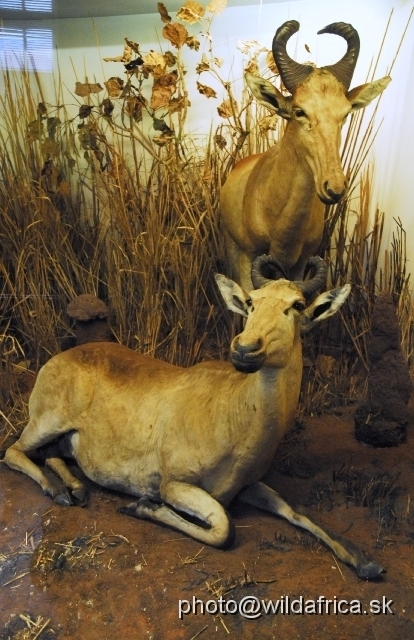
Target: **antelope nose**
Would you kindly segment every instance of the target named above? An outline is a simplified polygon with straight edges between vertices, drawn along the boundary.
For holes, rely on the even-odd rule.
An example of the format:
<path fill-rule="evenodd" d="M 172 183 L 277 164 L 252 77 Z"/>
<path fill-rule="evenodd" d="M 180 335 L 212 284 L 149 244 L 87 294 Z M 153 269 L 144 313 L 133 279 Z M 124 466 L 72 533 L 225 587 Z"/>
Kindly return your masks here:
<path fill-rule="evenodd" d="M 259 338 L 256 342 L 252 343 L 245 344 L 241 344 L 239 340 L 237 340 L 234 346 L 235 350 L 236 350 L 238 355 L 241 360 L 249 359 L 249 356 L 255 357 L 261 350 L 263 346 L 263 341 Z"/>
<path fill-rule="evenodd" d="M 330 187 L 328 182 L 327 180 L 324 184 L 324 185 L 326 192 L 331 200 L 336 203 L 340 201 L 344 196 L 346 192 L 346 183 L 342 185 L 342 187 L 341 191 L 335 190 Z"/>
<path fill-rule="evenodd" d="M 243 344 L 240 342 L 240 338 L 238 336 L 233 340 L 230 351 L 232 364 L 237 371 L 245 373 L 256 373 L 262 366 L 266 356 L 262 339 L 259 339 L 254 342 Z"/>

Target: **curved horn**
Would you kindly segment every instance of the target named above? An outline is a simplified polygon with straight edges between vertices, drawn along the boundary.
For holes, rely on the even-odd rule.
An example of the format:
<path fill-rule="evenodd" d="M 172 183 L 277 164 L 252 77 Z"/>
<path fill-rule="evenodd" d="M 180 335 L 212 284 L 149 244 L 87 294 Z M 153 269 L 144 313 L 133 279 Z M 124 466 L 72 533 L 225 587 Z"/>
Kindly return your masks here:
<path fill-rule="evenodd" d="M 328 267 L 324 260 L 318 256 L 314 256 L 309 259 L 305 268 L 305 275 L 310 269 L 314 269 L 314 275 L 309 281 L 300 281 L 295 283 L 301 290 L 305 298 L 309 298 L 313 294 L 321 290 L 326 286 Z"/>
<path fill-rule="evenodd" d="M 295 20 L 289 20 L 280 26 L 277 30 L 273 40 L 272 47 L 273 56 L 283 82 L 287 89 L 292 93 L 296 86 L 303 82 L 313 72 L 313 67 L 310 65 L 300 64 L 293 60 L 287 53 L 286 48 L 287 42 L 291 36 L 299 30 L 299 23 Z"/>
<path fill-rule="evenodd" d="M 342 37 L 346 40 L 348 46 L 347 51 L 341 60 L 336 63 L 336 64 L 324 67 L 330 71 L 345 87 L 348 91 L 359 54 L 360 46 L 360 41 L 358 33 L 350 24 L 342 22 L 337 22 L 329 25 L 317 32 L 319 34 L 328 33 L 338 35 Z"/>
<path fill-rule="evenodd" d="M 258 289 L 279 278 L 287 278 L 286 272 L 279 262 L 270 256 L 263 254 L 263 255 L 256 257 L 252 263 L 251 270 L 251 277 L 254 289 Z M 267 271 L 270 276 L 270 274 L 275 275 L 275 271 L 277 277 L 269 278 L 264 275 L 263 271 Z"/>

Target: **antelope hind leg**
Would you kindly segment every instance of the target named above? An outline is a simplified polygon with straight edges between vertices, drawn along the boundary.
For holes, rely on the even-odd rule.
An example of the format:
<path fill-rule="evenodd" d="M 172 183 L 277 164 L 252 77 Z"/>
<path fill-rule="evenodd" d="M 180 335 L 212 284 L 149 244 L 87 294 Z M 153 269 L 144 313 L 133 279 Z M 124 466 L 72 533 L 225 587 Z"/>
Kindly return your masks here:
<path fill-rule="evenodd" d="M 335 554 L 343 562 L 354 567 L 358 576 L 363 579 L 372 580 L 378 579 L 386 571 L 381 565 L 369 559 L 365 553 L 351 542 L 339 535 L 323 529 L 308 518 L 296 512 L 283 500 L 279 494 L 261 482 L 257 482 L 241 491 L 237 497 L 243 502 L 284 518 L 294 525 L 302 528 L 308 531 L 325 543 Z"/>
<path fill-rule="evenodd" d="M 234 538 L 234 527 L 230 517 L 222 506 L 211 496 L 201 488 L 182 482 L 172 481 L 162 485 L 160 490 L 162 502 L 158 503 L 144 497 L 133 503 L 119 509 L 120 512 L 137 518 L 146 519 L 172 527 L 201 542 L 216 547 L 224 547 L 230 545 Z M 185 514 L 200 521 L 200 525 L 186 519 L 181 513 Z"/>

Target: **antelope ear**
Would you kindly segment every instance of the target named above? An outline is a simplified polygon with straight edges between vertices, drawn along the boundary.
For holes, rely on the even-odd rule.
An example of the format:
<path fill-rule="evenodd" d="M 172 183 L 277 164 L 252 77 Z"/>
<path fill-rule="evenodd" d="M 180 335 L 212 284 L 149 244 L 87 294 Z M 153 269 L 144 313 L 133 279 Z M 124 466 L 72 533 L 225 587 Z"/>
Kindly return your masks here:
<path fill-rule="evenodd" d="M 319 322 L 335 314 L 343 304 L 347 298 L 351 290 L 351 285 L 347 284 L 340 288 L 323 293 L 316 298 L 312 303 L 304 312 L 302 317 L 301 332 L 304 333 L 311 329 Z"/>
<path fill-rule="evenodd" d="M 246 72 L 245 77 L 246 83 L 259 103 L 274 110 L 282 117 L 286 119 L 291 119 L 291 97 L 283 95 L 273 84 L 266 80 L 253 74 Z"/>
<path fill-rule="evenodd" d="M 238 284 L 221 274 L 215 274 L 215 279 L 219 289 L 228 309 L 244 317 L 248 317 L 248 309 L 249 305 L 247 303 L 249 297 Z"/>
<path fill-rule="evenodd" d="M 386 76 L 378 80 L 358 86 L 350 90 L 346 95 L 346 97 L 352 106 L 352 111 L 354 111 L 366 107 L 368 104 L 385 90 L 391 80 L 391 76 Z"/>

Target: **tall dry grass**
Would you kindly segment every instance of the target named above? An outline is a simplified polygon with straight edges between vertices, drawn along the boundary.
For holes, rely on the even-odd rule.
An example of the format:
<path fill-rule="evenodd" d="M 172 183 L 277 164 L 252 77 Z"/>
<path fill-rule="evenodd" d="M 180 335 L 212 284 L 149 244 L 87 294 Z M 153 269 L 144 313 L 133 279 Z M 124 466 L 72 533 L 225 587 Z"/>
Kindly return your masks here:
<path fill-rule="evenodd" d="M 324 253 L 329 265 L 329 286 L 340 286 L 346 283 L 352 283 L 352 290 L 346 305 L 339 311 L 339 321 L 324 324 L 306 339 L 305 346 L 309 366 L 305 371 L 302 399 L 302 412 L 307 413 L 318 413 L 329 407 L 363 398 L 366 393 L 366 378 L 370 366 L 369 353 L 371 318 L 377 296 L 381 292 L 389 292 L 393 297 L 400 326 L 402 350 L 411 368 L 414 344 L 414 308 L 407 264 L 405 233 L 400 220 L 394 220 L 395 227 L 390 248 L 382 249 L 384 214 L 377 209 L 372 219 L 372 174 L 368 168 L 362 175 L 354 198 L 338 205 L 340 213 Z"/>
<path fill-rule="evenodd" d="M 168 159 L 163 149 L 143 171 L 139 142 L 132 138 L 132 162 L 123 158 L 123 141 L 113 137 L 110 142 L 98 119 L 90 118 L 89 124 L 97 140 L 102 141 L 107 165 L 101 170 L 95 157 L 90 157 L 87 169 L 81 167 L 82 158 L 69 151 L 67 140 L 74 136 L 69 127 L 52 135 L 57 152 L 51 159 L 48 154 L 52 138 L 48 130 L 35 141 L 28 138 L 27 124 L 36 121 L 36 105 L 28 99 L 28 85 L 17 84 L 27 79 L 23 73 L 13 77 L 16 85 L 9 86 L 0 105 L 8 120 L 0 131 L 0 173 L 1 230 L 3 257 L 1 264 L 2 322 L 17 334 L 22 348 L 29 350 L 37 365 L 59 349 L 59 341 L 71 331 L 65 313 L 66 304 L 78 293 L 90 291 L 104 298 L 111 307 L 111 324 L 118 339 L 128 345 L 164 359 L 187 365 L 199 357 L 206 325 L 210 319 L 215 298 L 210 289 L 211 274 L 222 264 L 222 250 L 215 217 L 221 179 L 216 157 L 208 148 L 205 155 L 197 158 L 187 145 L 187 154 L 192 153 L 192 161 L 180 160 L 174 151 Z M 46 111 L 42 116 L 48 122 L 57 118 Z M 69 114 L 62 113 L 66 123 L 70 121 Z M 219 354 L 223 351 L 220 337 L 218 341 Z"/>

